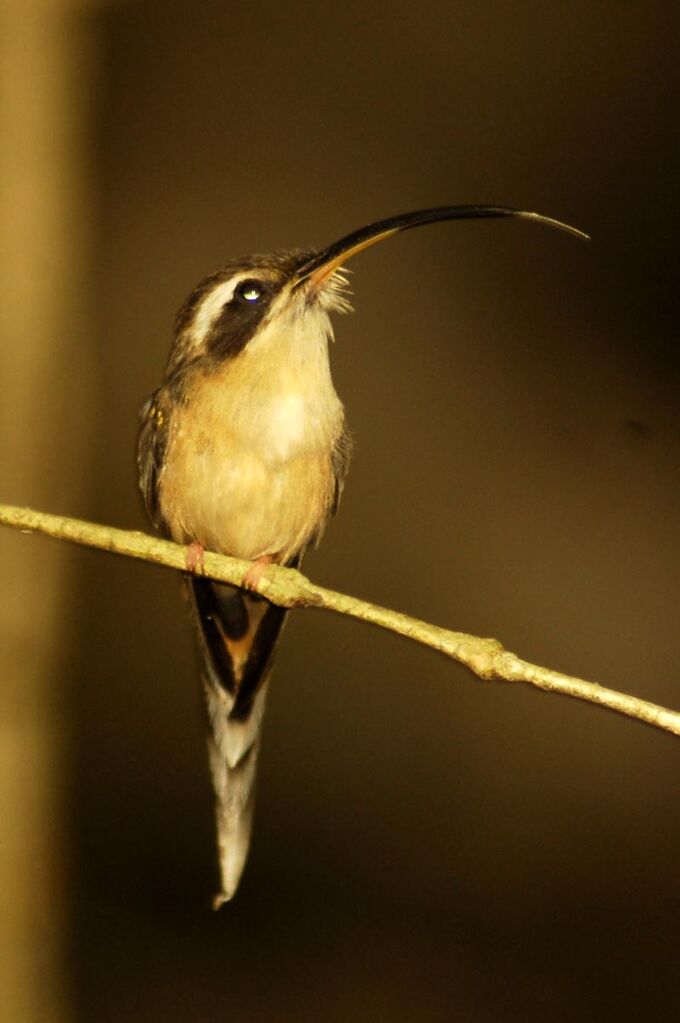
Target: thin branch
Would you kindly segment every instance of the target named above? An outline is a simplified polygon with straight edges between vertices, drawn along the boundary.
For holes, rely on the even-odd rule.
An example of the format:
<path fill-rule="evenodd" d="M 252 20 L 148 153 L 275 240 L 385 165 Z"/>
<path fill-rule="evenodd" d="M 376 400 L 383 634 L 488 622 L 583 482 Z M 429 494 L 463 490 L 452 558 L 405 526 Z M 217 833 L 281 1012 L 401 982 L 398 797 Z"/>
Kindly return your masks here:
<path fill-rule="evenodd" d="M 298 571 L 271 565 L 265 570 L 256 590 L 274 603 L 286 608 L 315 607 L 347 615 L 392 631 L 436 650 L 463 665 L 483 680 L 527 683 L 540 689 L 573 697 L 601 706 L 680 736 L 680 713 L 584 680 L 526 662 L 504 648 L 500 642 L 444 629 L 391 610 L 317 586 Z M 0 523 L 27 532 L 39 532 L 53 537 L 155 563 L 182 571 L 186 571 L 186 547 L 136 531 L 128 531 L 12 506 L 0 505 Z M 207 552 L 204 558 L 204 576 L 218 581 L 239 585 L 251 563 L 242 560 Z"/>

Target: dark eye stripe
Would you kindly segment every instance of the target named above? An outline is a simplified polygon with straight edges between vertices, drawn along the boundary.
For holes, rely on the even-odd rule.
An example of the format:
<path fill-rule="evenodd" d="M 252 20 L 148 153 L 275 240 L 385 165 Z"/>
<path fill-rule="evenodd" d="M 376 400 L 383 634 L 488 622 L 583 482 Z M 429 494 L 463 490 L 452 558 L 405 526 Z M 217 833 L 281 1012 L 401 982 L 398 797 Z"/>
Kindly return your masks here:
<path fill-rule="evenodd" d="M 213 322 L 205 344 L 206 352 L 218 361 L 235 357 L 251 340 L 267 313 L 276 291 L 272 283 L 254 278 L 249 278 L 239 282 L 234 291 L 232 299 L 224 304 L 220 313 Z"/>

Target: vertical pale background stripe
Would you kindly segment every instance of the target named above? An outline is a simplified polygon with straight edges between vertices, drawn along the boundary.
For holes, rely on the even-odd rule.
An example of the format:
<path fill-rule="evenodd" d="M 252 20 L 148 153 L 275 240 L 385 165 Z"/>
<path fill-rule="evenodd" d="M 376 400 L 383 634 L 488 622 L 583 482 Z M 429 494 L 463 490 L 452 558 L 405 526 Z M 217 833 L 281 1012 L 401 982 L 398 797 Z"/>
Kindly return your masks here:
<path fill-rule="evenodd" d="M 91 402 L 92 381 L 86 345 L 88 205 L 82 137 L 86 119 L 81 4 L 70 0 L 4 0 L 0 9 L 0 65 L 2 77 L 0 188 L 0 230 L 2 293 L 0 304 L 0 455 L 2 493 L 37 506 L 76 508 L 82 495 L 88 454 L 86 421 Z M 64 891 L 67 860 L 60 821 L 64 796 L 64 692 L 55 692 L 56 650 L 63 649 L 63 601 L 72 555 L 64 546 L 27 543 L 20 537 L 0 537 L 0 822 L 0 998 L 4 1020 L 59 1023 L 71 1017 L 64 967 L 66 927 Z M 64 378 L 58 367 L 70 366 L 68 390 L 54 384 Z"/>

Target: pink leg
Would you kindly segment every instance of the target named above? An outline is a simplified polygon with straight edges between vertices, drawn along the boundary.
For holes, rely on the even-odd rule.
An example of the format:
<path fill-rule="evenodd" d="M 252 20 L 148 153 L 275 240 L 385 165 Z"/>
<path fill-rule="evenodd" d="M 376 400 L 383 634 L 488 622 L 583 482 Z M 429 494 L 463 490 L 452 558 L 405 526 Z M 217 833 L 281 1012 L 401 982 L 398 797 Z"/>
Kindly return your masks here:
<path fill-rule="evenodd" d="M 258 558 L 253 562 L 244 575 L 241 583 L 242 587 L 249 590 L 256 591 L 263 573 L 267 566 L 273 563 L 273 557 L 270 555 L 265 555 Z"/>
<path fill-rule="evenodd" d="M 205 574 L 204 558 L 205 548 L 199 543 L 195 541 L 187 546 L 185 563 L 187 571 L 193 574 Z"/>

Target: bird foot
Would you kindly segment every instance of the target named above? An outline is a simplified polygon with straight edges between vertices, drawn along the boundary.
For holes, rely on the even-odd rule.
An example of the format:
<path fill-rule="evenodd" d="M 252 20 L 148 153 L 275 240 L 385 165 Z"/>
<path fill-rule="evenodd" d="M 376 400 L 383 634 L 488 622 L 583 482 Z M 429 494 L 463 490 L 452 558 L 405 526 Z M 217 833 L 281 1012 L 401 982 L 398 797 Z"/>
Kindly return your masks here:
<path fill-rule="evenodd" d="M 241 584 L 242 588 L 252 591 L 256 591 L 264 571 L 269 565 L 273 563 L 273 557 L 270 555 L 265 555 L 256 559 L 250 566 L 244 574 Z"/>
<path fill-rule="evenodd" d="M 204 557 L 205 549 L 200 543 L 193 541 L 186 549 L 185 565 L 188 572 L 201 575 L 205 573 Z"/>

